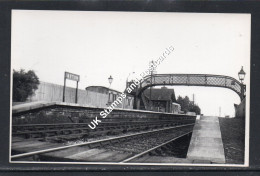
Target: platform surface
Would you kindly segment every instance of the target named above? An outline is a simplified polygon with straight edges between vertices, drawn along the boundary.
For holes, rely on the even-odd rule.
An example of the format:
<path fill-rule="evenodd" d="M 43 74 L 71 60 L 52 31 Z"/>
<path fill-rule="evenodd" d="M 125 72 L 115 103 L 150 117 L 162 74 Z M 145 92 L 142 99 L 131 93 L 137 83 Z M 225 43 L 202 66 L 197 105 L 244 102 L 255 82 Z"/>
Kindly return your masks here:
<path fill-rule="evenodd" d="M 189 148 L 188 150 L 187 159 L 191 160 L 193 163 L 204 161 L 202 162 L 217 163 L 225 163 L 225 157 L 222 139 L 221 134 L 218 117 L 208 116 L 203 116 L 199 119 L 197 119 L 194 127 L 192 136 Z"/>
<path fill-rule="evenodd" d="M 54 102 L 38 101 L 34 102 L 25 102 L 12 106 L 12 113 L 16 113 L 26 111 L 35 109 L 49 106 L 57 104 Z"/>

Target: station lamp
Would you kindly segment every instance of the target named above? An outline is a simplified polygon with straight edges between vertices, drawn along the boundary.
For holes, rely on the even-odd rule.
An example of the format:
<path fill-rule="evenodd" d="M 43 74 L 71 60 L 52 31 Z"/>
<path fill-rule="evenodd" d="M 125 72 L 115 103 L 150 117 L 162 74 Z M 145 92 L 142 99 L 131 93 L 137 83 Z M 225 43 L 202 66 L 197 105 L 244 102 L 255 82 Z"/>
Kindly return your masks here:
<path fill-rule="evenodd" d="M 243 81 L 245 77 L 245 73 L 246 74 L 243 69 L 243 65 L 241 69 L 238 73 L 239 80 L 241 81 L 242 85 L 243 83 Z"/>
<path fill-rule="evenodd" d="M 110 87 L 113 81 L 113 79 L 111 75 L 110 76 L 108 79 L 110 85 Z"/>

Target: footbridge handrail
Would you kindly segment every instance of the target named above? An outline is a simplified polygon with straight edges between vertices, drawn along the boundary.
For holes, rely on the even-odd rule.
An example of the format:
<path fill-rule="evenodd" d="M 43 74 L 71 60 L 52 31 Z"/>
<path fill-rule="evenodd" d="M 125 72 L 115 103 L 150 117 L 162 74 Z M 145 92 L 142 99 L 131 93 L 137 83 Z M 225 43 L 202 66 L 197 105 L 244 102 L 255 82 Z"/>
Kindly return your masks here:
<path fill-rule="evenodd" d="M 244 97 L 245 87 L 246 86 L 242 84 L 237 80 L 229 76 L 220 75 L 206 74 L 153 74 L 152 76 L 150 75 L 146 76 L 140 83 L 137 87 L 135 91 L 135 93 L 139 98 L 143 91 L 149 87 L 161 85 L 188 86 L 198 86 L 217 87 L 221 87 L 230 89 L 237 93 L 241 99 L 241 101 Z"/>

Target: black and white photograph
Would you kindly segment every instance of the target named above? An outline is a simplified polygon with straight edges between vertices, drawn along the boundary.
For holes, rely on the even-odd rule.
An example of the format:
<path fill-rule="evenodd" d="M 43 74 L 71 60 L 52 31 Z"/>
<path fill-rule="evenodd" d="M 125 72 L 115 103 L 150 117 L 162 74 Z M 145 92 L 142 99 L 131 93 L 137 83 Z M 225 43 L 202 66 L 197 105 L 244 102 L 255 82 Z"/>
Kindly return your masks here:
<path fill-rule="evenodd" d="M 57 163 L 90 165 L 94 164 L 109 165 L 186 166 L 248 167 L 249 163 L 250 55 L 251 31 L 251 15 L 246 13 L 205 13 L 147 12 L 89 11 L 43 10 L 24 10 L 14 9 L 11 14 L 11 37 L 10 128 L 9 163 L 35 163 L 40 165 Z"/>

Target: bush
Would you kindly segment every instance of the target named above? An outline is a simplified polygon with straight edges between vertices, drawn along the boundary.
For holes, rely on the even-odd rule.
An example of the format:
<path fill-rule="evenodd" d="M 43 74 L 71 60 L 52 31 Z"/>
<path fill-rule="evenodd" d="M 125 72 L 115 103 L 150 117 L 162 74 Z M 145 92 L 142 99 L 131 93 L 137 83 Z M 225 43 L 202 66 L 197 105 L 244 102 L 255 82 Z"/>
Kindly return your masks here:
<path fill-rule="evenodd" d="M 39 79 L 35 73 L 34 71 L 30 70 L 27 72 L 26 72 L 22 69 L 19 71 L 13 70 L 13 101 L 20 102 L 24 102 L 29 96 L 33 95 L 34 91 L 37 90 L 39 83 Z"/>
<path fill-rule="evenodd" d="M 201 112 L 201 111 L 198 105 L 194 104 L 194 102 L 190 101 L 188 97 L 186 95 L 185 98 L 182 98 L 180 95 L 177 100 L 177 103 L 181 105 L 181 110 L 185 112 L 185 113 L 190 112 L 195 112 L 196 114 L 200 114 Z"/>

